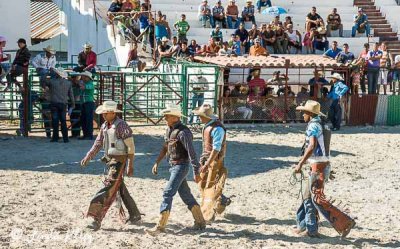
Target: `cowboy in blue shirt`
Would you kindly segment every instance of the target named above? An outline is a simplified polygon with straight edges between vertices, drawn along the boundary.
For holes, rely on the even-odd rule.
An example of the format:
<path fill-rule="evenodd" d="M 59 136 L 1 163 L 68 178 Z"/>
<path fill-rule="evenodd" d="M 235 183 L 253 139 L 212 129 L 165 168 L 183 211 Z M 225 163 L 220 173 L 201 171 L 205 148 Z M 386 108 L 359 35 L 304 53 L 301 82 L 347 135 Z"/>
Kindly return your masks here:
<path fill-rule="evenodd" d="M 331 76 L 332 80 L 331 83 L 333 83 L 333 85 L 328 95 L 328 98 L 332 99 L 332 103 L 330 107 L 329 116 L 330 119 L 332 123 L 332 127 L 331 130 L 335 131 L 340 129 L 342 113 L 342 109 L 340 105 L 340 99 L 345 95 L 349 88 L 343 83 L 343 79 L 340 74 L 336 73 L 335 73 Z"/>

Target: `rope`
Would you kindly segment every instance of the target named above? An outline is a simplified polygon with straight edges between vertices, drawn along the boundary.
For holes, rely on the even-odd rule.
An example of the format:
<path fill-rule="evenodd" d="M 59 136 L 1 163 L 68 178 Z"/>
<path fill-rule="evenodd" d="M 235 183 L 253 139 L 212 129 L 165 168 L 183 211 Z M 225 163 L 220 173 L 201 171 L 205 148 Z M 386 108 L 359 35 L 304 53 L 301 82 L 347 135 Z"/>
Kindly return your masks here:
<path fill-rule="evenodd" d="M 297 198 L 297 200 L 300 196 L 301 195 L 303 201 L 304 201 L 303 192 L 303 181 L 305 180 L 304 173 L 302 170 L 300 173 L 300 178 L 297 177 L 297 173 L 293 172 L 290 178 L 289 179 L 289 184 L 293 186 L 294 186 L 298 183 L 300 183 L 300 187 L 299 192 Z"/>

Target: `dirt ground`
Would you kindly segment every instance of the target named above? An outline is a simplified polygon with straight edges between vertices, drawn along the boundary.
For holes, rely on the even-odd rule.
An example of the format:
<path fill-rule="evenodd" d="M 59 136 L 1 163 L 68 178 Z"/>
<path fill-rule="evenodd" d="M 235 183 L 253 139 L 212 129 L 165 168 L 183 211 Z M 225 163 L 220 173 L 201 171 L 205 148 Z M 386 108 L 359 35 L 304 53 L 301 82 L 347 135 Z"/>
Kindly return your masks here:
<path fill-rule="evenodd" d="M 399 192 L 400 180 L 400 127 L 344 127 L 340 132 L 334 133 L 332 140 L 332 167 L 337 173 L 337 178 L 326 185 L 326 195 L 348 206 L 351 216 L 356 218 L 357 224 L 346 240 L 341 240 L 333 228 L 324 220 L 321 225 L 322 238 L 306 238 L 295 235 L 292 230 L 295 223 L 295 213 L 302 199 L 297 197 L 301 185 L 291 186 L 288 181 L 292 173 L 292 165 L 298 161 L 305 126 L 295 126 L 258 127 L 252 126 L 230 127 L 228 134 L 228 151 L 226 160 L 229 176 L 225 191 L 227 196 L 235 196 L 224 214 L 202 232 L 194 232 L 189 229 L 193 222 L 192 216 L 178 196 L 175 197 L 166 233 L 154 238 L 144 233 L 144 229 L 154 226 L 157 221 L 163 188 L 168 176 L 168 165 L 164 162 L 157 177 L 151 174 L 151 168 L 157 156 L 162 140 L 163 128 L 134 128 L 137 157 L 135 161 L 135 177 L 125 179 L 129 190 L 145 215 L 140 225 L 125 225 L 120 222 L 117 213 L 117 208 L 113 206 L 105 218 L 101 230 L 94 232 L 85 227 L 90 220 L 83 218 L 90 200 L 102 185 L 103 164 L 98 159 L 82 170 L 78 163 L 93 142 L 73 140 L 68 144 L 54 144 L 41 137 L 23 138 L 0 134 L 0 247 L 5 248 L 400 248 L 400 197 Z M 192 179 L 189 184 L 195 196 L 199 200 L 199 192 Z M 195 148 L 200 152 L 201 141 L 196 133 Z"/>

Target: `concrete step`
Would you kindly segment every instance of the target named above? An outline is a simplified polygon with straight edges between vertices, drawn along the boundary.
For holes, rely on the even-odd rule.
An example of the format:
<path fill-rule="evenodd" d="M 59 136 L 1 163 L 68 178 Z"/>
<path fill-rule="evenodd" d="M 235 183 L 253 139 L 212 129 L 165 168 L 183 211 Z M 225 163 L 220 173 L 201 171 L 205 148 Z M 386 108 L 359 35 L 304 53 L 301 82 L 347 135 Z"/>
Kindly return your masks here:
<path fill-rule="evenodd" d="M 372 5 L 357 5 L 358 8 L 361 8 L 365 11 L 363 12 L 367 12 L 369 10 L 375 10 L 377 9 L 376 6 Z"/>
<path fill-rule="evenodd" d="M 385 20 L 387 19 L 383 16 L 368 16 L 368 21 L 375 20 Z"/>
<path fill-rule="evenodd" d="M 369 18 L 375 16 L 382 16 L 382 13 L 379 11 L 373 11 L 375 12 L 370 12 L 366 13 L 368 17 Z"/>
<path fill-rule="evenodd" d="M 372 20 L 374 19 L 370 19 L 368 20 L 369 22 L 372 26 L 373 28 L 376 27 L 372 25 L 376 24 L 386 24 L 388 23 L 386 19 L 378 19 Z"/>
<path fill-rule="evenodd" d="M 375 35 L 376 34 L 384 32 L 384 33 L 389 32 L 393 32 L 392 29 L 393 28 L 374 28 L 375 33 L 374 31 Z"/>
<path fill-rule="evenodd" d="M 374 24 L 374 29 L 384 29 L 391 28 L 391 25 L 389 24 Z"/>
<path fill-rule="evenodd" d="M 374 30 L 374 32 L 375 36 L 384 37 L 388 36 L 392 36 L 397 37 L 397 33 L 395 32 L 387 32 L 376 30 Z"/>
<path fill-rule="evenodd" d="M 379 39 L 380 42 L 385 41 L 398 41 L 398 37 L 396 36 L 380 36 Z"/>
<path fill-rule="evenodd" d="M 355 0 L 354 3 L 354 5 L 374 5 L 374 2 L 370 1 L 363 0 L 359 1 L 361 0 Z"/>

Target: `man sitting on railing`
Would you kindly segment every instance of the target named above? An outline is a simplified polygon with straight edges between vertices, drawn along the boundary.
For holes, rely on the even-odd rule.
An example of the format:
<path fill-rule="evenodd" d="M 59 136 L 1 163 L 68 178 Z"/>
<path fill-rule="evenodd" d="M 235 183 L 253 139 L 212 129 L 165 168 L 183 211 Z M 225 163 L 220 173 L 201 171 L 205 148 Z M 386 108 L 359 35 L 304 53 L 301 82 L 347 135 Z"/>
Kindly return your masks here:
<path fill-rule="evenodd" d="M 122 0 L 113 0 L 108 10 L 108 11 L 107 15 L 110 21 L 112 22 L 113 18 L 114 18 L 114 14 L 112 13 L 121 12 L 122 4 L 123 6 Z"/>
<path fill-rule="evenodd" d="M 12 64 L 11 70 L 9 74 L 7 76 L 7 87 L 3 90 L 6 91 L 10 88 L 12 83 L 14 82 L 18 86 L 19 90 L 23 90 L 19 82 L 17 82 L 16 77 L 20 76 L 21 75 L 25 72 L 27 73 L 29 62 L 31 55 L 26 45 L 26 40 L 22 38 L 21 38 L 17 41 L 19 49 L 17 50 L 16 55 Z"/>
<path fill-rule="evenodd" d="M 52 73 L 51 69 L 56 67 L 56 58 L 55 56 L 56 52 L 51 45 L 47 47 L 42 49 L 45 51 L 45 54 L 38 54 L 32 61 L 32 65 L 36 70 L 39 76 L 40 80 L 40 84 L 44 84 L 44 82 L 48 76 L 55 77 L 54 73 Z"/>
<path fill-rule="evenodd" d="M 96 53 L 92 51 L 92 45 L 89 43 L 85 43 L 83 46 L 84 50 L 79 53 L 78 58 L 78 66 L 73 69 L 73 71 L 78 72 L 88 71 L 92 73 L 96 73 L 95 69 L 97 61 L 97 57 Z"/>

